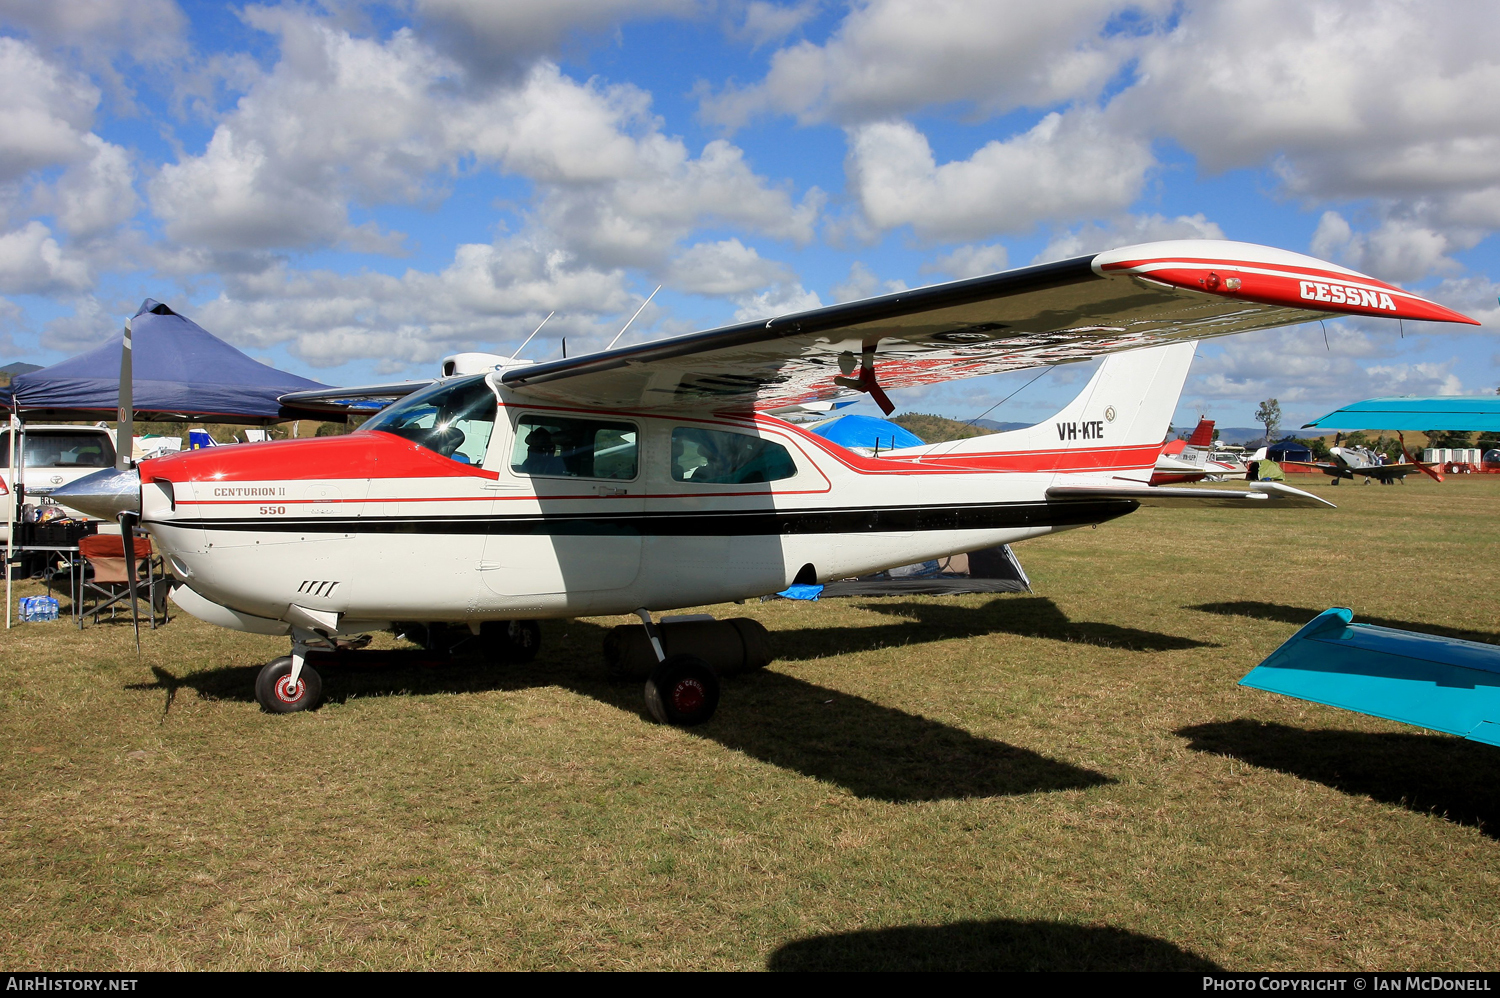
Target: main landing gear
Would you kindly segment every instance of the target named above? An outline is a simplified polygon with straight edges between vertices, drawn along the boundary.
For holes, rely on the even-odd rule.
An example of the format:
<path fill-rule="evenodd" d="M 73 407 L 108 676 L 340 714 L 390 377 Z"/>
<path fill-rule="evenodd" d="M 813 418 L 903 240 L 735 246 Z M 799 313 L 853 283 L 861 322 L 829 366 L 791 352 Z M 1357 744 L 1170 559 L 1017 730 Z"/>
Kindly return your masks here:
<path fill-rule="evenodd" d="M 766 629 L 756 621 L 746 618 L 716 620 L 706 615 L 669 616 L 654 624 L 647 609 L 636 610 L 643 628 L 626 625 L 617 626 L 605 639 L 605 660 L 611 675 L 620 678 L 645 676 L 644 692 L 648 713 L 660 723 L 683 727 L 704 723 L 714 715 L 720 698 L 720 678 L 764 667 L 770 660 Z"/>

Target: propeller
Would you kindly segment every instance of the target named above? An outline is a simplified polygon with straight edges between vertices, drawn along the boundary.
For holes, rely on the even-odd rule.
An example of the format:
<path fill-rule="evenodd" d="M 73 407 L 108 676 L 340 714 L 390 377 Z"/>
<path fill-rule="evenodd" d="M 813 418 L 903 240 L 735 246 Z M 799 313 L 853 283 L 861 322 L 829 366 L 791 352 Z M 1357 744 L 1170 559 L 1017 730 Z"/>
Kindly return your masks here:
<path fill-rule="evenodd" d="M 1440 483 L 1444 481 L 1443 475 L 1432 466 L 1426 465 L 1413 459 L 1406 446 L 1402 432 L 1397 431 L 1398 439 L 1401 445 L 1403 457 L 1407 462 L 1415 465 L 1420 470 L 1436 481 Z"/>
<path fill-rule="evenodd" d="M 132 319 L 127 317 L 124 328 L 118 397 L 116 447 L 116 471 L 123 472 L 130 471 L 133 448 L 133 372 Z M 138 513 L 125 511 L 118 514 L 126 565 L 127 583 L 129 592 L 135 640 L 138 658 L 141 652 L 137 589 L 137 567 L 134 529 L 139 520 Z"/>

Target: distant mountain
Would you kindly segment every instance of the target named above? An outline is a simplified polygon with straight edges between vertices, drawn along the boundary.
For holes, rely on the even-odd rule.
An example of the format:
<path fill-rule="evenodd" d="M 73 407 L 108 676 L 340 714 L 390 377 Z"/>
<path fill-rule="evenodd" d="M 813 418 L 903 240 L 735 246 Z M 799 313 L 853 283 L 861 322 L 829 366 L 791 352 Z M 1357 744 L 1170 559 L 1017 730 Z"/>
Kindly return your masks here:
<path fill-rule="evenodd" d="M 40 365 L 36 365 L 22 362 L 15 362 L 0 368 L 0 374 L 4 374 L 13 377 L 33 372 L 42 369 Z"/>
<path fill-rule="evenodd" d="M 992 432 L 1022 428 L 1032 424 L 1004 422 L 981 419 L 970 422 L 923 413 L 904 413 L 893 418 L 893 421 L 928 443 L 933 443 L 979 436 Z"/>
<path fill-rule="evenodd" d="M 1246 445 L 1253 443 L 1257 445 L 1264 441 L 1265 434 L 1264 427 L 1217 427 L 1220 443 Z M 1295 438 L 1306 439 L 1333 435 L 1333 431 L 1303 430 L 1296 427 L 1281 426 L 1277 433 L 1278 439 L 1289 434 Z M 1192 426 L 1175 427 L 1174 437 L 1180 434 L 1191 432 Z"/>

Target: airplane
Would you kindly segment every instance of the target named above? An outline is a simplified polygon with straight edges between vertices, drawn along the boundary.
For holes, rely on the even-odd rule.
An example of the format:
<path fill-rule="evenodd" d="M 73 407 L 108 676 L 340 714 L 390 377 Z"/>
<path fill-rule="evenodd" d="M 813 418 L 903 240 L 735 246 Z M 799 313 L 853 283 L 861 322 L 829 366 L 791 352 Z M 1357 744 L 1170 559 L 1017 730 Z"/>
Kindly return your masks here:
<path fill-rule="evenodd" d="M 1246 477 L 1246 467 L 1242 464 L 1218 459 L 1213 456 L 1212 450 L 1215 421 L 1202 418 L 1188 438 L 1164 444 L 1151 479 L 1151 485 L 1181 484 L 1205 480 L 1215 481 Z"/>
<path fill-rule="evenodd" d="M 1320 471 L 1333 479 L 1332 484 L 1337 485 L 1341 479 L 1353 480 L 1356 475 L 1363 477 L 1366 485 L 1373 478 L 1385 486 L 1399 481 L 1404 484 L 1405 477 L 1414 471 L 1421 471 L 1441 481 L 1441 477 L 1427 466 L 1415 461 L 1402 449 L 1407 461 L 1395 463 L 1384 463 L 1384 457 L 1366 446 L 1335 446 L 1328 448 L 1335 462 L 1311 462 L 1305 466 Z"/>
<path fill-rule="evenodd" d="M 106 470 L 72 484 L 56 499 L 150 532 L 176 580 L 173 598 L 187 613 L 228 628 L 290 637 L 291 654 L 266 663 L 255 684 L 262 709 L 282 714 L 317 706 L 322 682 L 306 655 L 342 636 L 389 628 L 434 648 L 474 641 L 499 659 L 535 656 L 542 619 L 635 613 L 658 659 L 644 690 L 649 714 L 662 723 L 691 726 L 713 716 L 721 687 L 710 662 L 665 651 L 663 611 L 733 601 L 1106 522 L 1147 505 L 1276 509 L 1330 507 L 1326 501 L 1276 482 L 1242 490 L 1151 487 L 1150 478 L 1197 343 L 1202 338 L 1304 322 L 1331 312 L 1469 323 L 1474 320 L 1389 284 L 1301 254 L 1226 240 L 1158 242 L 536 364 L 469 354 L 446 359 L 443 378 L 424 385 L 293 393 L 283 401 L 336 407 L 377 397 L 397 399 L 349 435 L 200 450 Z M 888 390 L 1103 357 L 1104 361 L 1077 397 L 1051 420 L 1023 429 L 862 457 L 776 415 L 865 395 L 891 413 Z M 122 351 L 121 421 L 130 420 L 127 348 Z"/>

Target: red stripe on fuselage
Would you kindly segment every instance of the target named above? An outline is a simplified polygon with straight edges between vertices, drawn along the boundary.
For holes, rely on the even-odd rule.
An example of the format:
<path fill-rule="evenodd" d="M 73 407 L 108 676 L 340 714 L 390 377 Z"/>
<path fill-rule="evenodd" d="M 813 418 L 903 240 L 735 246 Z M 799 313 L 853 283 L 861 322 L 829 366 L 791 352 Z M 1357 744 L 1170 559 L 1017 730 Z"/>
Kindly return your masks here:
<path fill-rule="evenodd" d="M 291 481 L 312 480 L 422 478 L 480 478 L 497 481 L 498 473 L 451 460 L 413 442 L 381 431 L 360 431 L 345 436 L 214 447 L 143 461 L 139 467 L 143 485 L 159 478 L 177 482 Z"/>

